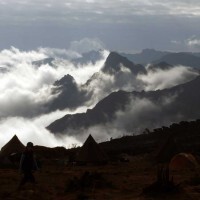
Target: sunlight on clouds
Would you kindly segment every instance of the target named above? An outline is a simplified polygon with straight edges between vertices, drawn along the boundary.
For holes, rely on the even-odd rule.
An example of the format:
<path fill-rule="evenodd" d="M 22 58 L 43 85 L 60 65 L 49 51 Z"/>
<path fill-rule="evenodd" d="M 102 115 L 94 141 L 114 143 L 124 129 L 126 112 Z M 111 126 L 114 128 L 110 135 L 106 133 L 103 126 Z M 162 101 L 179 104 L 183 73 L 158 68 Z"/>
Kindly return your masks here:
<path fill-rule="evenodd" d="M 147 74 L 141 74 L 137 76 L 138 80 L 140 80 L 147 86 L 144 86 L 144 90 L 148 91 L 155 90 L 161 90 L 167 88 L 173 87 L 173 86 L 181 84 L 185 82 L 193 79 L 198 75 L 198 71 L 195 70 L 189 67 L 181 66 L 176 66 L 165 70 L 157 69 L 154 71 L 148 70 L 148 72 Z M 148 69 L 148 65 L 147 68 Z"/>
<path fill-rule="evenodd" d="M 81 58 L 82 54 L 70 49 L 62 49 L 40 48 L 34 51 L 21 51 L 13 47 L 10 49 L 4 50 L 0 52 L 0 66 L 5 67 L 8 71 L 0 73 L 0 130 L 0 145 L 2 145 L 16 133 L 25 144 L 30 139 L 36 144 L 48 146 L 63 146 L 67 147 L 73 144 L 79 144 L 85 140 L 90 131 L 98 136 L 100 130 L 104 132 L 99 136 L 99 140 L 104 140 L 114 136 L 114 134 L 120 135 L 124 130 L 125 125 L 133 127 L 128 119 L 135 119 L 135 123 L 146 117 L 142 111 L 145 109 L 146 113 L 160 113 L 160 108 L 156 106 L 148 100 L 144 99 L 140 102 L 136 100 L 123 112 L 116 113 L 117 118 L 113 124 L 107 124 L 103 127 L 99 126 L 92 127 L 79 133 L 74 132 L 76 136 L 72 137 L 59 135 L 55 136 L 45 129 L 50 123 L 68 114 L 70 114 L 86 112 L 88 108 L 92 108 L 97 102 L 114 91 L 121 90 L 131 91 L 154 90 L 167 88 L 189 81 L 197 76 L 198 72 L 189 67 L 181 66 L 177 66 L 163 70 L 159 69 L 151 70 L 147 68 L 147 73 L 135 75 L 128 69 L 125 66 L 121 65 L 120 71 L 113 75 L 107 74 L 101 71 L 109 52 L 105 50 L 101 51 L 102 59 L 98 61 L 94 64 L 90 63 L 84 64 L 73 64 L 70 59 L 77 58 Z M 68 74 L 72 75 L 77 82 L 79 88 L 84 90 L 91 94 L 91 98 L 83 105 L 79 108 L 73 111 L 65 110 L 48 113 L 43 106 L 45 103 L 50 101 L 57 96 L 51 95 L 51 88 L 54 82 Z M 52 63 L 33 64 L 33 61 L 39 61 L 45 58 L 53 58 Z M 88 45 L 88 40 L 83 39 L 74 43 L 76 48 L 85 44 L 85 41 Z M 174 99 L 167 98 L 161 102 L 163 106 L 169 104 Z M 87 49 L 99 47 L 95 41 L 91 42 Z M 80 86 L 90 79 L 86 86 Z M 152 124 L 143 124 L 146 126 Z M 69 133 L 72 134 L 74 130 Z M 93 75 L 92 79 L 89 78 Z"/>
<path fill-rule="evenodd" d="M 62 111 L 57 110 L 57 111 L 43 115 L 38 116 L 34 118 L 29 119 L 21 117 L 11 117 L 3 119 L 0 122 L 0 147 L 1 147 L 7 143 L 9 139 L 13 137 L 16 134 L 25 145 L 28 141 L 32 141 L 35 145 L 41 145 L 49 147 L 62 146 L 69 148 L 74 144 L 81 145 L 82 143 L 74 137 L 66 136 L 56 136 L 49 132 L 45 127 L 57 119 L 62 117 L 67 114 L 72 114 L 78 112 L 86 112 L 87 108 L 88 107 L 81 107 L 73 111 L 66 110 Z"/>
<path fill-rule="evenodd" d="M 34 145 L 40 145 L 49 147 L 62 146 L 66 147 L 67 148 L 71 146 L 71 144 L 75 144 L 79 145 L 82 144 L 73 137 L 68 136 L 64 136 L 61 138 L 57 137 L 51 133 L 47 131 L 44 127 L 39 126 L 34 120 L 30 120 L 23 118 L 8 118 L 0 122 L 0 132 L 4 134 L 0 134 L 0 145 L 1 147 L 6 144 L 9 140 L 9 138 L 11 138 L 16 134 L 25 145 L 28 141 L 30 141 L 34 143 Z"/>
<path fill-rule="evenodd" d="M 36 144 L 48 146 L 62 146 L 69 147 L 73 144 L 82 144 L 78 140 L 72 137 L 64 136 L 54 136 L 44 128 L 57 119 L 67 114 L 72 114 L 78 112 L 86 112 L 88 107 L 81 107 L 73 111 L 66 110 L 49 113 L 41 115 L 45 111 L 42 106 L 53 98 L 51 91 L 52 84 L 67 74 L 71 74 L 78 78 L 79 83 L 84 83 L 92 74 L 100 70 L 108 54 L 108 51 L 102 51 L 103 59 L 94 65 L 90 64 L 76 66 L 63 58 L 76 58 L 81 56 L 80 54 L 66 50 L 42 48 L 35 51 L 21 51 L 13 46 L 11 49 L 4 50 L 0 52 L 0 66 L 8 69 L 5 73 L 0 73 L 0 104 L 1 108 L 0 115 L 1 120 L 0 123 L 0 132 L 5 134 L 0 134 L 0 145 L 4 145 L 14 134 L 17 134 L 21 140 L 25 143 L 30 140 Z M 32 64 L 33 61 L 36 61 L 51 57 L 56 58 L 53 62 L 54 67 L 48 64 L 42 64 L 38 66 Z"/>

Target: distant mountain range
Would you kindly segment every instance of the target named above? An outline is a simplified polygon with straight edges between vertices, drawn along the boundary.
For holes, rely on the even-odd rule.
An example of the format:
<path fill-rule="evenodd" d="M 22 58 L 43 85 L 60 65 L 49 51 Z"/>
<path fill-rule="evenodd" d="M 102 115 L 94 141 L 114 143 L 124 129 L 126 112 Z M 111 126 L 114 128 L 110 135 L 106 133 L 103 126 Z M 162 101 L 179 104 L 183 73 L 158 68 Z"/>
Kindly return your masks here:
<path fill-rule="evenodd" d="M 166 55 L 170 53 L 169 52 L 165 52 L 159 51 L 152 49 L 146 49 L 142 50 L 142 52 L 133 54 L 121 53 L 120 54 L 125 57 L 129 59 L 131 61 L 135 63 L 146 64 L 151 63 L 156 60 L 157 60 Z"/>
<path fill-rule="evenodd" d="M 73 109 L 78 107 L 82 105 L 93 98 L 94 92 L 93 88 L 97 81 L 101 81 L 105 75 L 112 77 L 112 84 L 109 85 L 109 88 L 105 88 L 106 92 L 102 92 L 102 96 L 99 100 L 103 99 L 107 95 L 112 92 L 126 88 L 126 85 L 132 85 L 137 91 L 137 84 L 136 86 L 133 78 L 139 74 L 146 74 L 147 72 L 146 68 L 142 65 L 138 64 L 135 64 L 127 59 L 127 58 L 115 52 L 111 52 L 107 58 L 101 70 L 93 75 L 86 83 L 82 85 L 78 85 L 75 80 L 71 75 L 65 75 L 62 79 L 55 82 L 53 87 L 52 94 L 57 94 L 57 97 L 46 106 L 50 111 L 59 109 L 61 110 L 66 108 Z M 149 65 L 149 69 L 153 70 L 160 69 L 168 69 L 174 66 L 165 62 L 162 62 Z M 44 60 L 47 61 L 49 60 Z M 102 89 L 104 88 L 99 88 Z"/>
<path fill-rule="evenodd" d="M 180 52 L 176 53 L 164 51 L 160 51 L 152 49 L 145 49 L 138 53 L 133 54 L 127 53 L 123 53 L 111 52 L 109 56 L 115 58 L 109 60 L 104 64 L 108 66 L 114 66 L 117 62 L 119 65 L 119 61 L 125 65 L 127 66 L 131 66 L 132 64 L 130 63 L 135 63 L 134 66 L 140 68 L 140 65 L 152 64 L 167 63 L 170 65 L 181 65 L 193 67 L 200 69 L 200 53 L 184 52 Z M 98 51 L 92 51 L 84 53 L 83 53 L 81 57 L 72 59 L 69 59 L 73 64 L 78 65 L 82 65 L 90 63 L 95 64 L 95 63 L 103 58 L 101 49 Z M 39 66 L 47 64 L 51 66 L 53 66 L 53 62 L 55 58 L 50 57 L 40 60 L 31 62 L 35 65 Z M 116 64 L 116 70 L 120 68 L 120 66 Z M 106 66 L 104 70 L 108 72 L 108 70 Z M 120 54 L 123 58 L 123 59 L 119 57 Z M 135 67 L 134 70 L 136 70 Z M 118 59 L 117 57 L 118 54 Z M 127 60 L 124 59 L 126 58 Z"/>
<path fill-rule="evenodd" d="M 158 51 L 153 49 L 145 49 L 140 53 L 132 54 L 120 53 L 121 55 L 125 57 L 131 61 L 135 63 L 146 64 L 152 63 L 157 64 L 163 62 L 165 62 L 171 65 L 181 65 L 193 67 L 200 69 L 200 53 L 182 52 L 177 53 L 167 52 Z"/>
<path fill-rule="evenodd" d="M 142 100 L 146 100 L 151 102 L 158 107 L 155 112 L 150 110 L 146 111 L 142 114 L 141 120 L 141 124 L 138 124 L 138 127 L 129 127 L 124 127 L 130 130 L 129 131 L 133 128 L 139 128 L 143 123 L 148 124 L 152 124 L 152 128 L 158 126 L 156 125 L 165 124 L 167 120 L 170 123 L 177 120 L 179 121 L 184 120 L 195 119 L 200 118 L 200 114 L 199 110 L 200 104 L 200 76 L 191 81 L 184 84 L 173 87 L 169 89 L 147 92 L 130 92 L 120 91 L 112 93 L 98 103 L 94 108 L 89 110 L 85 113 L 81 113 L 72 115 L 67 115 L 62 118 L 57 120 L 48 126 L 47 129 L 54 133 L 62 133 L 69 134 L 67 130 L 74 129 L 87 128 L 92 126 L 104 124 L 111 123 L 115 120 L 117 112 L 123 112 L 127 107 L 132 100 L 134 105 L 134 99 Z"/>
<path fill-rule="evenodd" d="M 172 65 L 181 65 L 188 66 L 200 69 L 200 57 L 197 56 L 190 53 L 187 53 L 183 52 L 181 53 L 170 53 L 166 55 L 165 55 L 159 59 L 154 61 L 154 63 L 165 62 L 166 62 Z"/>
<path fill-rule="evenodd" d="M 132 116 L 128 117 L 129 122 L 124 123 L 123 127 L 126 131 L 130 132 L 144 129 L 145 127 L 152 128 L 165 124 L 182 120 L 187 120 L 199 118 L 200 94 L 199 90 L 200 84 L 200 77 L 190 82 L 167 89 L 155 91 L 147 92 L 142 91 L 136 87 L 135 78 L 138 74 L 147 74 L 147 70 L 142 64 L 135 64 L 139 59 L 134 62 L 130 61 L 127 57 L 123 56 L 116 52 L 111 52 L 107 58 L 100 71 L 92 75 L 84 85 L 78 85 L 75 80 L 71 75 L 65 75 L 54 83 L 52 89 L 52 95 L 56 95 L 54 99 L 46 104 L 45 107 L 46 112 L 51 112 L 56 110 L 71 109 L 75 109 L 91 101 L 97 105 L 92 109 L 88 109 L 86 113 L 80 113 L 72 115 L 67 115 L 62 118 L 55 121 L 47 127 L 51 132 L 56 133 L 71 134 L 67 131 L 71 129 L 76 130 L 88 128 L 96 126 L 114 123 L 118 118 L 117 113 L 124 113 L 124 116 L 132 107 L 137 106 L 139 100 L 149 103 L 155 107 L 144 110 L 139 114 L 136 119 L 131 122 Z M 197 56 L 190 53 L 175 53 L 163 52 L 152 50 L 144 50 L 140 55 L 136 54 L 141 60 L 143 55 L 147 62 L 154 59 L 148 67 L 148 70 L 157 70 L 158 68 L 164 70 L 175 67 L 173 65 L 181 64 L 198 68 L 198 63 L 200 63 L 200 57 Z M 81 59 L 72 61 L 77 64 L 90 62 L 93 63 L 100 59 L 100 53 L 91 52 L 86 54 Z M 34 62 L 33 64 L 39 67 L 40 65 L 49 64 L 50 66 L 54 66 L 54 58 L 48 58 L 43 60 Z M 95 84 L 104 83 L 105 77 L 111 80 L 107 88 L 102 88 L 103 86 Z M 126 90 L 126 86 L 132 84 L 134 90 Z M 96 91 L 101 93 L 96 95 Z M 133 117 L 136 115 L 133 111 Z M 95 91 L 96 87 L 100 88 Z M 94 59 L 92 61 L 92 55 Z"/>

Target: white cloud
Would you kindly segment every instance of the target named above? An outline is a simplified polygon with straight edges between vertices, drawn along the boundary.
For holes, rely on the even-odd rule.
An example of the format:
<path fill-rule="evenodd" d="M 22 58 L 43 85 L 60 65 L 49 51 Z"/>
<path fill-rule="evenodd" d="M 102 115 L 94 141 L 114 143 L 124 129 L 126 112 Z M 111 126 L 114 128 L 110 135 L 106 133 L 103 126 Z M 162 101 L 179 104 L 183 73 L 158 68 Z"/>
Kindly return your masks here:
<path fill-rule="evenodd" d="M 70 59 L 81 58 L 79 57 L 83 56 L 76 51 L 73 51 L 69 49 L 65 49 L 49 48 L 39 48 L 39 52 L 49 56 L 50 57 L 57 57 L 65 59 L 72 60 Z"/>
<path fill-rule="evenodd" d="M 173 40 L 169 41 L 173 44 L 178 45 L 182 44 L 181 43 L 181 41 Z"/>
<path fill-rule="evenodd" d="M 162 126 L 167 126 L 174 122 L 178 122 L 182 120 L 185 120 L 183 116 L 178 112 L 178 110 L 176 114 L 165 113 L 164 109 L 176 99 L 177 95 L 170 96 L 164 96 L 156 103 L 151 100 L 147 98 L 143 98 L 135 97 L 130 98 L 130 102 L 126 105 L 124 110 L 118 110 L 115 114 L 115 118 L 112 122 L 106 123 L 103 125 L 98 125 L 92 126 L 87 129 L 82 128 L 77 130 L 67 130 L 71 135 L 75 135 L 78 140 L 83 142 L 88 136 L 90 133 L 95 138 L 97 142 L 103 142 L 109 140 L 112 138 L 116 138 L 121 137 L 125 135 L 137 135 L 142 133 L 146 128 L 150 129 L 158 128 Z"/>
<path fill-rule="evenodd" d="M 108 95 L 112 92 L 120 90 L 130 91 L 151 91 L 168 88 L 184 83 L 193 79 L 199 74 L 199 72 L 189 67 L 181 66 L 177 66 L 167 69 L 163 70 L 158 68 L 159 69 L 152 70 L 148 69 L 147 65 L 147 74 L 139 74 L 135 76 L 126 68 L 122 66 L 121 71 L 113 75 L 106 74 L 102 72 L 95 74 L 92 80 L 87 86 L 87 90 L 93 94 L 92 98 L 88 103 L 88 105 L 95 105 L 98 101 L 102 99 Z"/>
<path fill-rule="evenodd" d="M 185 41 L 186 44 L 190 49 L 195 50 L 195 49 L 198 50 L 200 49 L 200 38 L 194 35 L 195 36 L 193 36 L 189 38 Z"/>
<path fill-rule="evenodd" d="M 0 120 L 0 133 L 4 133 L 0 135 L 0 147 L 4 146 L 12 137 L 16 134 L 25 145 L 28 141 L 32 141 L 35 145 L 40 145 L 50 147 L 63 146 L 67 148 L 71 148 L 73 144 L 80 145 L 82 144 L 82 141 L 75 138 L 75 137 L 63 135 L 54 135 L 48 131 L 45 127 L 46 127 L 51 123 L 67 114 L 73 114 L 77 112 L 86 112 L 87 108 L 83 106 L 73 111 L 66 110 L 60 111 L 58 110 L 54 112 L 37 116 L 33 118 L 28 119 L 23 117 L 11 117 L 5 118 Z"/>
<path fill-rule="evenodd" d="M 79 41 L 72 41 L 70 45 L 70 49 L 77 52 L 81 53 L 88 52 L 94 50 L 98 50 L 102 49 L 100 50 L 105 49 L 105 45 L 97 38 L 84 38 Z"/>
<path fill-rule="evenodd" d="M 192 68 L 187 67 L 183 66 L 177 66 L 164 70 L 159 69 L 155 70 L 148 70 L 148 66 L 147 69 L 148 73 L 146 74 L 139 74 L 137 78 L 138 80 L 142 81 L 144 85 L 143 86 L 145 91 L 154 90 L 161 90 L 163 89 L 172 87 L 186 82 L 195 78 L 198 74 L 198 72 Z"/>
<path fill-rule="evenodd" d="M 104 0 L 99 1 L 95 0 L 83 0 L 85 1 L 77 0 L 67 0 L 69 1 L 61 0 L 56 2 L 51 0 L 37 0 L 33 1 L 29 0 L 19 1 L 15 0 L 10 2 L 3 1 L 1 2 L 2 6 L 1 10 L 2 18 L 7 11 L 11 16 L 10 20 L 15 16 L 15 20 L 24 21 L 34 19 L 37 12 L 37 18 L 41 20 L 48 21 L 48 19 L 52 20 L 57 18 L 57 21 L 62 20 L 72 19 L 78 16 L 85 16 L 83 17 L 78 17 L 79 21 L 85 20 L 89 17 L 96 12 L 98 17 L 98 12 L 103 12 L 107 16 L 116 16 L 149 15 L 175 15 L 196 16 L 200 16 L 200 2 L 196 0 L 186 1 L 188 0 L 182 1 L 178 0 L 172 1 L 150 0 L 136 0 L 132 1 L 126 0 L 123 1 L 119 0 L 112 0 L 108 1 Z M 97 18 L 93 17 L 91 18 L 94 20 Z M 114 22 L 114 19 L 111 21 Z"/>
<path fill-rule="evenodd" d="M 79 57 L 80 53 L 76 53 L 70 56 L 71 50 L 42 48 L 34 51 L 21 51 L 13 46 L 11 49 L 0 51 L 0 66 L 5 67 L 8 71 L 4 73 L 0 73 L 0 132 L 5 134 L 0 135 L 1 146 L 16 133 L 25 144 L 30 139 L 36 144 L 48 146 L 57 146 L 63 145 L 67 146 L 73 143 L 83 142 L 88 133 L 88 130 L 81 136 L 77 136 L 77 138 L 65 137 L 60 139 L 56 138 L 45 129 L 50 123 L 68 113 L 68 111 L 49 113 L 42 115 L 43 109 L 42 105 L 50 100 L 54 97 L 50 95 L 51 84 L 65 75 L 70 74 L 74 77 L 79 84 L 85 83 L 93 74 L 101 69 L 109 52 L 107 51 L 102 51 L 103 59 L 99 61 L 94 65 L 90 63 L 86 65 L 82 65 L 76 66 L 65 58 Z M 162 89 L 174 86 L 189 80 L 197 76 L 197 72 L 189 68 L 182 66 L 177 66 L 164 71 L 159 69 L 154 71 L 148 70 L 148 74 L 133 76 L 128 69 L 121 65 L 121 72 L 116 73 L 116 77 L 101 73 L 89 85 L 89 92 L 93 92 L 93 97 L 87 106 L 95 105 L 99 100 L 103 98 L 111 92 L 121 89 L 130 91 L 135 90 L 139 91 L 144 90 L 153 90 Z M 143 110 L 145 109 L 147 113 L 155 113 L 161 110 L 148 100 L 144 99 L 140 102 L 137 100 L 134 101 L 134 106 L 128 107 L 124 113 L 121 112 L 117 113 L 117 119 L 114 125 L 109 124 L 105 125 L 104 130 L 108 129 L 102 136 L 96 137 L 100 140 L 106 139 L 116 134 L 119 136 L 123 130 L 123 123 L 129 125 L 128 118 L 134 118 L 135 122 L 139 123 L 140 119 L 144 118 Z M 46 65 L 36 66 L 32 64 L 33 61 L 40 60 L 49 57 L 54 57 L 53 66 Z M 98 126 L 89 129 L 97 136 L 102 127 Z M 167 104 L 172 99 L 163 101 L 163 105 Z M 80 110 L 74 112 L 84 111 L 88 108 L 85 107 Z"/>
<path fill-rule="evenodd" d="M 90 63 L 86 65 L 81 66 L 76 66 L 69 61 L 62 58 L 68 56 L 68 50 L 58 49 L 41 48 L 35 51 L 21 51 L 18 49 L 13 47 L 8 50 L 4 50 L 0 52 L 0 66 L 7 69 L 8 71 L 4 73 L 0 73 L 0 105 L 2 108 L 0 112 L 0 117 L 23 116 L 33 116 L 37 114 L 45 112 L 44 105 L 55 97 L 51 95 L 51 91 L 52 85 L 55 81 L 61 79 L 65 75 L 69 74 L 73 76 L 79 84 L 85 83 L 92 74 L 100 70 L 101 66 L 102 67 L 108 53 L 107 51 L 102 51 L 103 59 L 99 61 L 94 65 Z M 35 66 L 31 62 L 43 59 L 48 57 L 52 57 L 56 59 L 53 62 L 53 67 L 47 64 L 44 64 L 40 66 Z"/>

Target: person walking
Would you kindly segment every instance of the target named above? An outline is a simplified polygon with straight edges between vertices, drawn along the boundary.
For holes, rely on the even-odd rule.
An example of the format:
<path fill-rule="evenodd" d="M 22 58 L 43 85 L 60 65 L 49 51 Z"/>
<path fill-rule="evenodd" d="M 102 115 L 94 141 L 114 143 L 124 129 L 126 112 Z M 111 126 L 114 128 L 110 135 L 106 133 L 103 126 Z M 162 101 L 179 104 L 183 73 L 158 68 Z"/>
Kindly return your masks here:
<path fill-rule="evenodd" d="M 21 180 L 19 186 L 19 190 L 23 184 L 24 185 L 26 182 L 30 182 L 34 184 L 36 183 L 35 178 L 33 174 L 34 171 L 38 170 L 38 166 L 34 155 L 33 148 L 33 144 L 32 142 L 28 142 L 25 150 L 22 155 L 20 160 L 20 164 L 19 169 L 23 176 Z"/>

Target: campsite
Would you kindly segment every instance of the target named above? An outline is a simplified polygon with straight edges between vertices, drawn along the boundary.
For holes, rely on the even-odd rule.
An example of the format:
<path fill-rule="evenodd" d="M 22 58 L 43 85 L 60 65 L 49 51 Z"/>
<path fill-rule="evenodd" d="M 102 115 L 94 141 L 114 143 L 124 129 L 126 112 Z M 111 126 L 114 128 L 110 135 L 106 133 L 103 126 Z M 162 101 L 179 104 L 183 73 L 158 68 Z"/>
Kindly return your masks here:
<path fill-rule="evenodd" d="M 65 200 L 86 199 L 90 200 L 113 199 L 119 200 L 124 199 L 128 200 L 175 199 L 187 200 L 200 198 L 200 174 L 198 150 L 199 145 L 193 139 L 198 137 L 199 120 L 190 122 L 182 122 L 179 124 L 174 124 L 167 128 L 163 128 L 150 133 L 137 136 L 128 136 L 98 144 L 93 137 L 89 135 L 82 147 L 69 149 L 63 147 L 49 148 L 35 145 L 34 149 L 39 167 L 39 170 L 34 173 L 36 180 L 36 184 L 27 183 L 18 191 L 18 185 L 22 175 L 19 172 L 19 155 L 25 147 L 16 135 L 1 149 L 0 182 L 0 199 L 16 199 L 23 200 L 28 199 L 33 200 L 37 199 L 46 200 Z M 193 130 L 185 143 L 181 142 L 182 147 L 179 144 L 179 132 L 184 127 L 190 128 L 193 127 Z M 158 141 L 158 136 L 164 132 L 168 132 L 164 139 Z M 120 142 L 121 145 L 116 150 L 115 145 Z M 176 128 L 176 135 L 170 135 Z M 184 130 L 181 138 L 184 142 Z M 152 142 L 155 137 L 157 141 Z"/>

